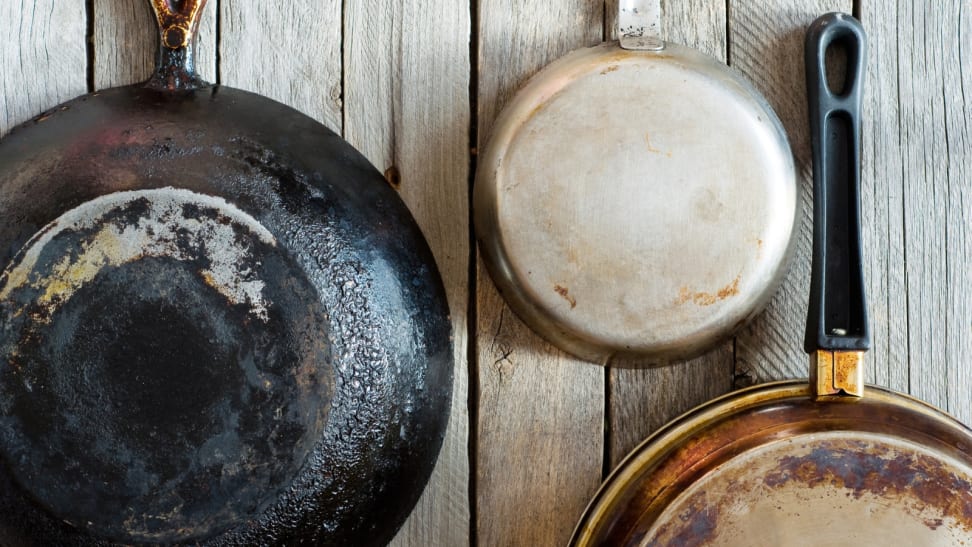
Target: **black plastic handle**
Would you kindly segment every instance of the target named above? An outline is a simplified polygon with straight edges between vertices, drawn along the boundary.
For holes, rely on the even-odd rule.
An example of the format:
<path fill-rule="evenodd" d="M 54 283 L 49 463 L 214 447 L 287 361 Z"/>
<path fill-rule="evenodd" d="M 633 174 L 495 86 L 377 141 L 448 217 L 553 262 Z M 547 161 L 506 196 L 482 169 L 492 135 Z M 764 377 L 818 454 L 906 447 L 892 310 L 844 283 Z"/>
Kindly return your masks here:
<path fill-rule="evenodd" d="M 860 23 L 851 16 L 841 13 L 830 13 L 818 18 L 808 29 L 805 48 L 806 73 L 813 155 L 814 203 L 814 227 L 812 273 L 805 346 L 808 354 L 819 350 L 865 351 L 870 347 L 870 333 L 867 314 L 861 254 L 860 201 L 860 119 L 866 38 Z M 846 53 L 847 69 L 843 89 L 835 92 L 827 86 L 826 53 L 831 46 L 843 48 Z"/>

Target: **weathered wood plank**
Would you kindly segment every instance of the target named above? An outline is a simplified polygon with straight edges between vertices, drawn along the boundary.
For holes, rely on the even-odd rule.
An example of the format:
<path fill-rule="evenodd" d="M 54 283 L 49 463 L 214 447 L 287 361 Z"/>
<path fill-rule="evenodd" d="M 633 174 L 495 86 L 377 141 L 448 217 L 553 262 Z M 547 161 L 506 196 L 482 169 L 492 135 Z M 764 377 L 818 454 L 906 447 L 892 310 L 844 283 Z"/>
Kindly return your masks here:
<path fill-rule="evenodd" d="M 972 13 L 967 2 L 953 1 L 944 4 L 941 12 L 943 20 L 942 30 L 935 31 L 942 41 L 944 74 L 943 93 L 946 110 L 946 134 L 945 144 L 948 151 L 948 196 L 944 222 L 947 227 L 946 256 L 947 260 L 948 306 L 946 332 L 947 358 L 947 411 L 966 424 L 972 424 L 972 304 L 972 207 L 972 93 L 972 50 L 965 45 L 972 43 Z"/>
<path fill-rule="evenodd" d="M 949 185 L 946 116 L 943 93 L 944 73 L 940 36 L 945 23 L 936 14 L 919 3 L 899 2 L 898 7 L 899 110 L 900 124 L 898 136 L 902 142 L 905 241 L 904 254 L 907 302 L 905 310 L 908 328 L 909 392 L 922 400 L 943 408 L 947 408 L 947 342 L 945 338 L 948 313 L 947 259 L 947 228 L 943 213 L 947 210 Z"/>
<path fill-rule="evenodd" d="M 871 4 L 864 5 L 861 20 L 868 38 L 867 77 L 864 83 L 864 101 L 862 113 L 862 200 L 863 247 L 872 335 L 872 345 L 867 372 L 867 381 L 902 392 L 908 391 L 908 349 L 907 298 L 904 249 L 903 143 L 900 138 L 899 83 L 897 71 L 898 41 L 897 5 L 892 2 L 875 9 Z"/>
<path fill-rule="evenodd" d="M 466 545 L 470 544 L 469 473 L 468 355 L 469 243 L 468 206 L 470 100 L 469 95 L 470 63 L 470 11 L 467 1 L 453 0 L 431 3 L 416 0 L 388 4 L 369 2 L 347 3 L 345 17 L 345 137 L 396 184 L 429 241 L 446 285 L 454 331 L 455 380 L 449 429 L 433 475 L 418 505 L 392 545 Z"/>
<path fill-rule="evenodd" d="M 609 464 L 613 468 L 634 448 L 650 434 L 677 416 L 694 407 L 732 389 L 733 369 L 733 343 L 730 339 L 705 355 L 691 361 L 660 368 L 643 370 L 622 368 L 610 369 L 608 393 L 609 441 Z M 690 0 L 690 1 L 662 3 L 662 21 L 663 37 L 667 40 L 691 46 L 722 61 L 726 61 L 726 2 L 714 0 Z M 616 35 L 617 4 L 608 1 L 610 24 L 607 29 L 613 39 Z"/>
<path fill-rule="evenodd" d="M 604 409 L 604 369 L 569 357 L 545 343 L 518 320 L 506 306 L 480 262 L 477 274 L 477 346 L 479 391 L 478 406 L 477 499 L 476 528 L 479 545 L 558 545 L 566 542 L 582 510 L 600 482 Z M 479 146 L 484 144 L 497 114 L 522 84 L 539 69 L 572 49 L 595 44 L 602 40 L 603 2 L 599 0 L 499 0 L 479 3 L 479 72 L 478 107 Z"/>
<path fill-rule="evenodd" d="M 336 132 L 342 132 L 342 61 L 341 57 L 342 21 L 340 0 L 325 0 L 310 2 L 258 2 L 222 1 L 220 7 L 220 83 L 258 93 L 293 107 L 319 121 Z"/>
<path fill-rule="evenodd" d="M 159 30 L 148 0 L 94 0 L 94 80 L 95 90 L 133 84 L 147 80 L 151 75 L 156 62 Z M 216 73 L 216 26 L 217 0 L 210 0 L 200 22 L 199 33 L 196 44 L 197 68 L 199 75 L 208 81 L 214 81 Z"/>
<path fill-rule="evenodd" d="M 2 97 L 0 108 L 0 136 L 5 135 L 10 129 L 47 109 L 86 92 L 87 57 L 85 41 L 87 18 L 84 3 L 78 0 L 67 2 L 60 0 L 30 0 L 22 2 L 0 2 L 0 32 L 6 37 L 0 50 L 0 90 Z"/>
<path fill-rule="evenodd" d="M 900 351 L 906 352 L 908 367 L 908 390 L 912 395 L 944 409 L 967 421 L 972 417 L 969 394 L 969 352 L 972 347 L 972 298 L 969 268 L 972 251 L 969 244 L 970 216 L 969 116 L 966 91 L 972 69 L 972 59 L 962 40 L 968 40 L 968 5 L 959 0 L 937 4 L 935 10 L 920 2 L 900 1 L 894 9 L 864 4 L 861 15 L 872 35 L 872 40 L 897 55 L 893 73 L 881 79 L 883 84 L 896 83 L 897 121 L 874 129 L 883 140 L 900 143 L 875 159 L 888 165 L 889 179 L 874 181 L 898 189 L 903 195 L 903 252 L 894 266 L 903 268 L 905 297 L 891 313 L 899 314 L 907 330 Z"/>
<path fill-rule="evenodd" d="M 804 62 L 804 39 L 807 26 L 818 16 L 831 11 L 851 11 L 851 0 L 778 0 L 772 8 L 761 2 L 729 0 L 729 64 L 747 77 L 766 98 L 781 119 L 789 137 L 800 179 L 801 210 L 798 223 L 797 243 L 788 274 L 777 293 L 761 316 L 740 332 L 736 339 L 736 376 L 756 383 L 779 379 L 806 378 L 809 372 L 808 358 L 802 350 L 809 288 L 812 227 L 812 186 Z"/>
<path fill-rule="evenodd" d="M 486 546 L 527 545 L 561 545 L 566 543 L 576 522 L 601 480 L 603 420 L 603 368 L 578 361 L 544 343 L 513 314 L 491 284 L 479 291 L 478 306 L 487 310 L 498 310 L 496 317 L 480 317 L 478 343 L 480 367 L 479 429 L 477 459 L 477 543 Z M 479 269 L 480 283 L 490 283 L 485 268 Z"/>

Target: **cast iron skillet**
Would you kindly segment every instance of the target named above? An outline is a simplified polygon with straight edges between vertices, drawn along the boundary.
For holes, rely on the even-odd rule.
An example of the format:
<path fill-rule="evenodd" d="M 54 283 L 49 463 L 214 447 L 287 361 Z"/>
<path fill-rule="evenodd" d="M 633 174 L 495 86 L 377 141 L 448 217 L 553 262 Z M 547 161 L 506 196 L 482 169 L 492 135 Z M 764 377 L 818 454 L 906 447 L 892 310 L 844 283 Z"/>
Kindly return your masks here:
<path fill-rule="evenodd" d="M 184 543 L 218 545 L 315 543 L 342 545 L 384 543 L 395 533 L 419 497 L 435 462 L 445 429 L 452 385 L 450 325 L 442 283 L 427 244 L 402 201 L 367 160 L 331 131 L 295 110 L 255 94 L 202 82 L 194 75 L 192 41 L 205 0 L 152 0 L 162 31 L 158 68 L 148 84 L 112 89 L 77 98 L 21 126 L 0 143 L 0 368 L 0 543 L 14 544 Z"/>
<path fill-rule="evenodd" d="M 860 112 L 865 44 L 862 26 L 848 15 L 832 13 L 819 18 L 808 30 L 806 57 L 814 168 L 814 252 L 805 350 L 811 355 L 811 381 L 780 382 L 753 387 L 705 404 L 664 427 L 628 456 L 602 487 L 577 527 L 571 546 L 698 545 L 714 546 L 784 545 L 791 546 L 882 545 L 948 546 L 972 543 L 972 431 L 945 413 L 910 397 L 879 388 L 863 386 L 863 359 L 869 343 L 860 242 Z M 825 53 L 831 45 L 846 48 L 849 68 L 843 91 L 829 89 L 824 68 Z"/>

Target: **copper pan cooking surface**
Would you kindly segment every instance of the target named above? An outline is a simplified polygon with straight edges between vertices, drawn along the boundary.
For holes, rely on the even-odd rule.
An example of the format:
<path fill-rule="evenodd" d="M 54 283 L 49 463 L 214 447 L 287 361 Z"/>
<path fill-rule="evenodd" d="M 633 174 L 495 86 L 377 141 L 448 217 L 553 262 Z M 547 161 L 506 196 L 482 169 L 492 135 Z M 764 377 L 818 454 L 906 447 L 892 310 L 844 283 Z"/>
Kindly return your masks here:
<path fill-rule="evenodd" d="M 791 381 L 762 385 L 726 396 L 693 410 L 648 439 L 624 461 L 592 503 L 574 539 L 577 545 L 710 545 L 733 546 L 770 545 L 972 545 L 972 439 L 968 428 L 920 401 L 879 388 L 867 387 L 862 399 L 854 403 L 816 402 L 806 381 Z"/>

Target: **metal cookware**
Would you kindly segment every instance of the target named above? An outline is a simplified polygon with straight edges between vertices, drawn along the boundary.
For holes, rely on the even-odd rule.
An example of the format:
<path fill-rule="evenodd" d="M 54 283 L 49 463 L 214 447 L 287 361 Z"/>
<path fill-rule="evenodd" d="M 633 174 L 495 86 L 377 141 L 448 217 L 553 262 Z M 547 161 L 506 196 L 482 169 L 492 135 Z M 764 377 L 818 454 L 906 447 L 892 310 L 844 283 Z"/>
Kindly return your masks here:
<path fill-rule="evenodd" d="M 658 3 L 622 0 L 619 21 L 620 41 L 572 52 L 535 75 L 500 114 L 479 163 L 474 192 L 475 230 L 489 273 L 513 310 L 535 331 L 560 348 L 588 360 L 603 363 L 615 357 L 634 357 L 646 364 L 658 364 L 696 356 L 727 337 L 760 311 L 781 281 L 794 238 L 798 197 L 794 164 L 784 129 L 770 106 L 750 84 L 724 64 L 686 47 L 658 40 Z"/>
<path fill-rule="evenodd" d="M 442 283 L 426 242 L 402 201 L 364 157 L 333 132 L 291 108 L 255 94 L 202 82 L 193 71 L 193 40 L 205 0 L 151 0 L 161 28 L 159 63 L 148 84 L 106 90 L 77 98 L 16 129 L 0 143 L 0 473 L 0 542 L 6 544 L 81 545 L 167 543 L 218 545 L 295 544 L 365 545 L 388 542 L 411 510 L 429 477 L 445 433 L 452 386 L 451 328 Z"/>
<path fill-rule="evenodd" d="M 972 431 L 940 411 L 911 398 L 875 387 L 863 387 L 863 362 L 869 339 L 861 259 L 859 210 L 860 104 L 866 41 L 860 23 L 845 14 L 828 14 L 818 19 L 808 30 L 806 56 L 814 164 L 814 253 L 806 348 L 811 358 L 811 382 L 781 382 L 750 388 L 707 403 L 664 427 L 633 452 L 609 478 L 587 510 L 575 532 L 571 545 L 789 545 L 899 545 L 946 546 L 972 544 Z M 849 66 L 844 89 L 836 93 L 828 88 L 824 54 L 830 46 L 845 48 Z"/>

